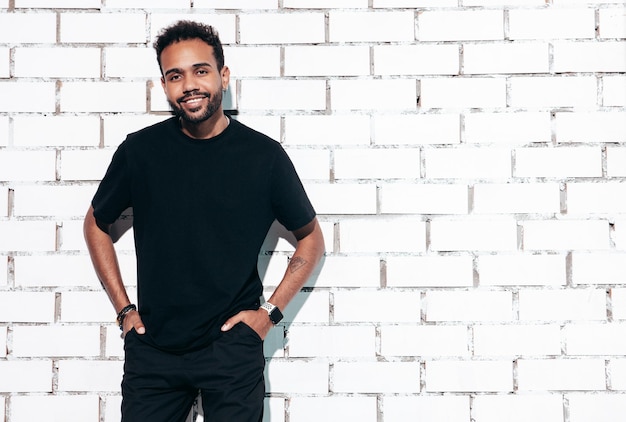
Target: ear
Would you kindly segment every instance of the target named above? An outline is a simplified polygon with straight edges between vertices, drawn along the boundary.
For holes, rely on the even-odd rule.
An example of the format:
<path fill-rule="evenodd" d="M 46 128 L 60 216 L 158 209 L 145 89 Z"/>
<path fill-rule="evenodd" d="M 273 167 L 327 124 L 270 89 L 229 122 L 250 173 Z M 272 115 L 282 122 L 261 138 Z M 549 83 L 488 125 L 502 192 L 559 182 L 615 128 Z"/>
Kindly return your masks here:
<path fill-rule="evenodd" d="M 160 79 L 162 88 L 165 89 L 165 80 L 163 76 Z"/>
<path fill-rule="evenodd" d="M 228 87 L 230 79 L 230 69 L 226 66 L 225 65 L 222 69 L 221 74 L 222 84 L 222 88 L 225 92 L 226 91 Z"/>

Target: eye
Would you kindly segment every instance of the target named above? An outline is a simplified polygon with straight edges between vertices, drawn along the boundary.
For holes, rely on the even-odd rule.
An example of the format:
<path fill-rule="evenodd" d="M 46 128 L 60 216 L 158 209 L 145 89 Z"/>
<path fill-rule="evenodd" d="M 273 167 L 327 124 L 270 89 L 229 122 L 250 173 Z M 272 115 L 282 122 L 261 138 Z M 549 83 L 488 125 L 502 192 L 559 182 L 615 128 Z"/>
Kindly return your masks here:
<path fill-rule="evenodd" d="M 171 75 L 168 79 L 170 81 L 175 81 L 180 79 L 181 77 L 181 76 L 177 74 L 175 74 Z"/>

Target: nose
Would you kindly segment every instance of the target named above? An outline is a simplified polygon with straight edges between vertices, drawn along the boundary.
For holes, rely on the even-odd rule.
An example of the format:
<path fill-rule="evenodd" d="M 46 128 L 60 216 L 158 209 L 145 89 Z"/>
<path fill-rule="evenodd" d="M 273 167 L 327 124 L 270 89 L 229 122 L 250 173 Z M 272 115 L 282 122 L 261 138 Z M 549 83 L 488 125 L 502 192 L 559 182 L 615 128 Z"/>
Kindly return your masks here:
<path fill-rule="evenodd" d="M 183 93 L 187 94 L 198 90 L 199 89 L 195 79 L 193 76 L 188 76 L 184 78 Z"/>

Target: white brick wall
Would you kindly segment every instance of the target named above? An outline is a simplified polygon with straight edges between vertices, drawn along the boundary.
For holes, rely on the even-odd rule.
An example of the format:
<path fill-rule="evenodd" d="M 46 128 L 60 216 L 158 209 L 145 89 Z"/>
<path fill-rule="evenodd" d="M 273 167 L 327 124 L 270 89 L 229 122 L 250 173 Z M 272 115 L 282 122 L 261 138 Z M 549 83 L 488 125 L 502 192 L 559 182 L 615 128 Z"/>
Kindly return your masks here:
<path fill-rule="evenodd" d="M 82 237 L 82 217 L 114 151 L 128 133 L 169 117 L 151 44 L 158 29 L 184 17 L 212 23 L 220 32 L 233 78 L 225 103 L 244 122 L 282 142 L 297 168 L 317 210 L 326 239 L 325 262 L 285 311 L 286 321 L 266 339 L 268 393 L 265 422 L 344 420 L 371 422 L 503 422 L 616 422 L 626 411 L 626 150 L 626 18 L 624 0 L 169 0 L 0 0 L 0 422 L 54 421 L 118 422 L 123 351 L 112 309 L 93 272 Z M 275 226 L 259 261 L 268 296 L 283 272 L 293 247 Z M 131 297 L 136 294 L 132 230 L 116 244 Z"/>

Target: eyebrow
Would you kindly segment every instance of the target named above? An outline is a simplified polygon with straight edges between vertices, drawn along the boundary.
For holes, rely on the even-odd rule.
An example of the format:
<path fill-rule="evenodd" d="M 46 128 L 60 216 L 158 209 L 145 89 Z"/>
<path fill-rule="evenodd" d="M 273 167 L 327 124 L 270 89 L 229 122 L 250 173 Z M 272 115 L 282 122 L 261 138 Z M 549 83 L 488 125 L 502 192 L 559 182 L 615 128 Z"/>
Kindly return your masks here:
<path fill-rule="evenodd" d="M 210 63 L 206 62 L 200 62 L 202 63 L 197 63 L 191 66 L 194 68 L 205 67 L 212 67 L 212 65 Z M 182 73 L 182 69 L 178 68 L 171 68 L 173 69 L 169 69 L 163 74 L 166 75 L 173 73 Z"/>

